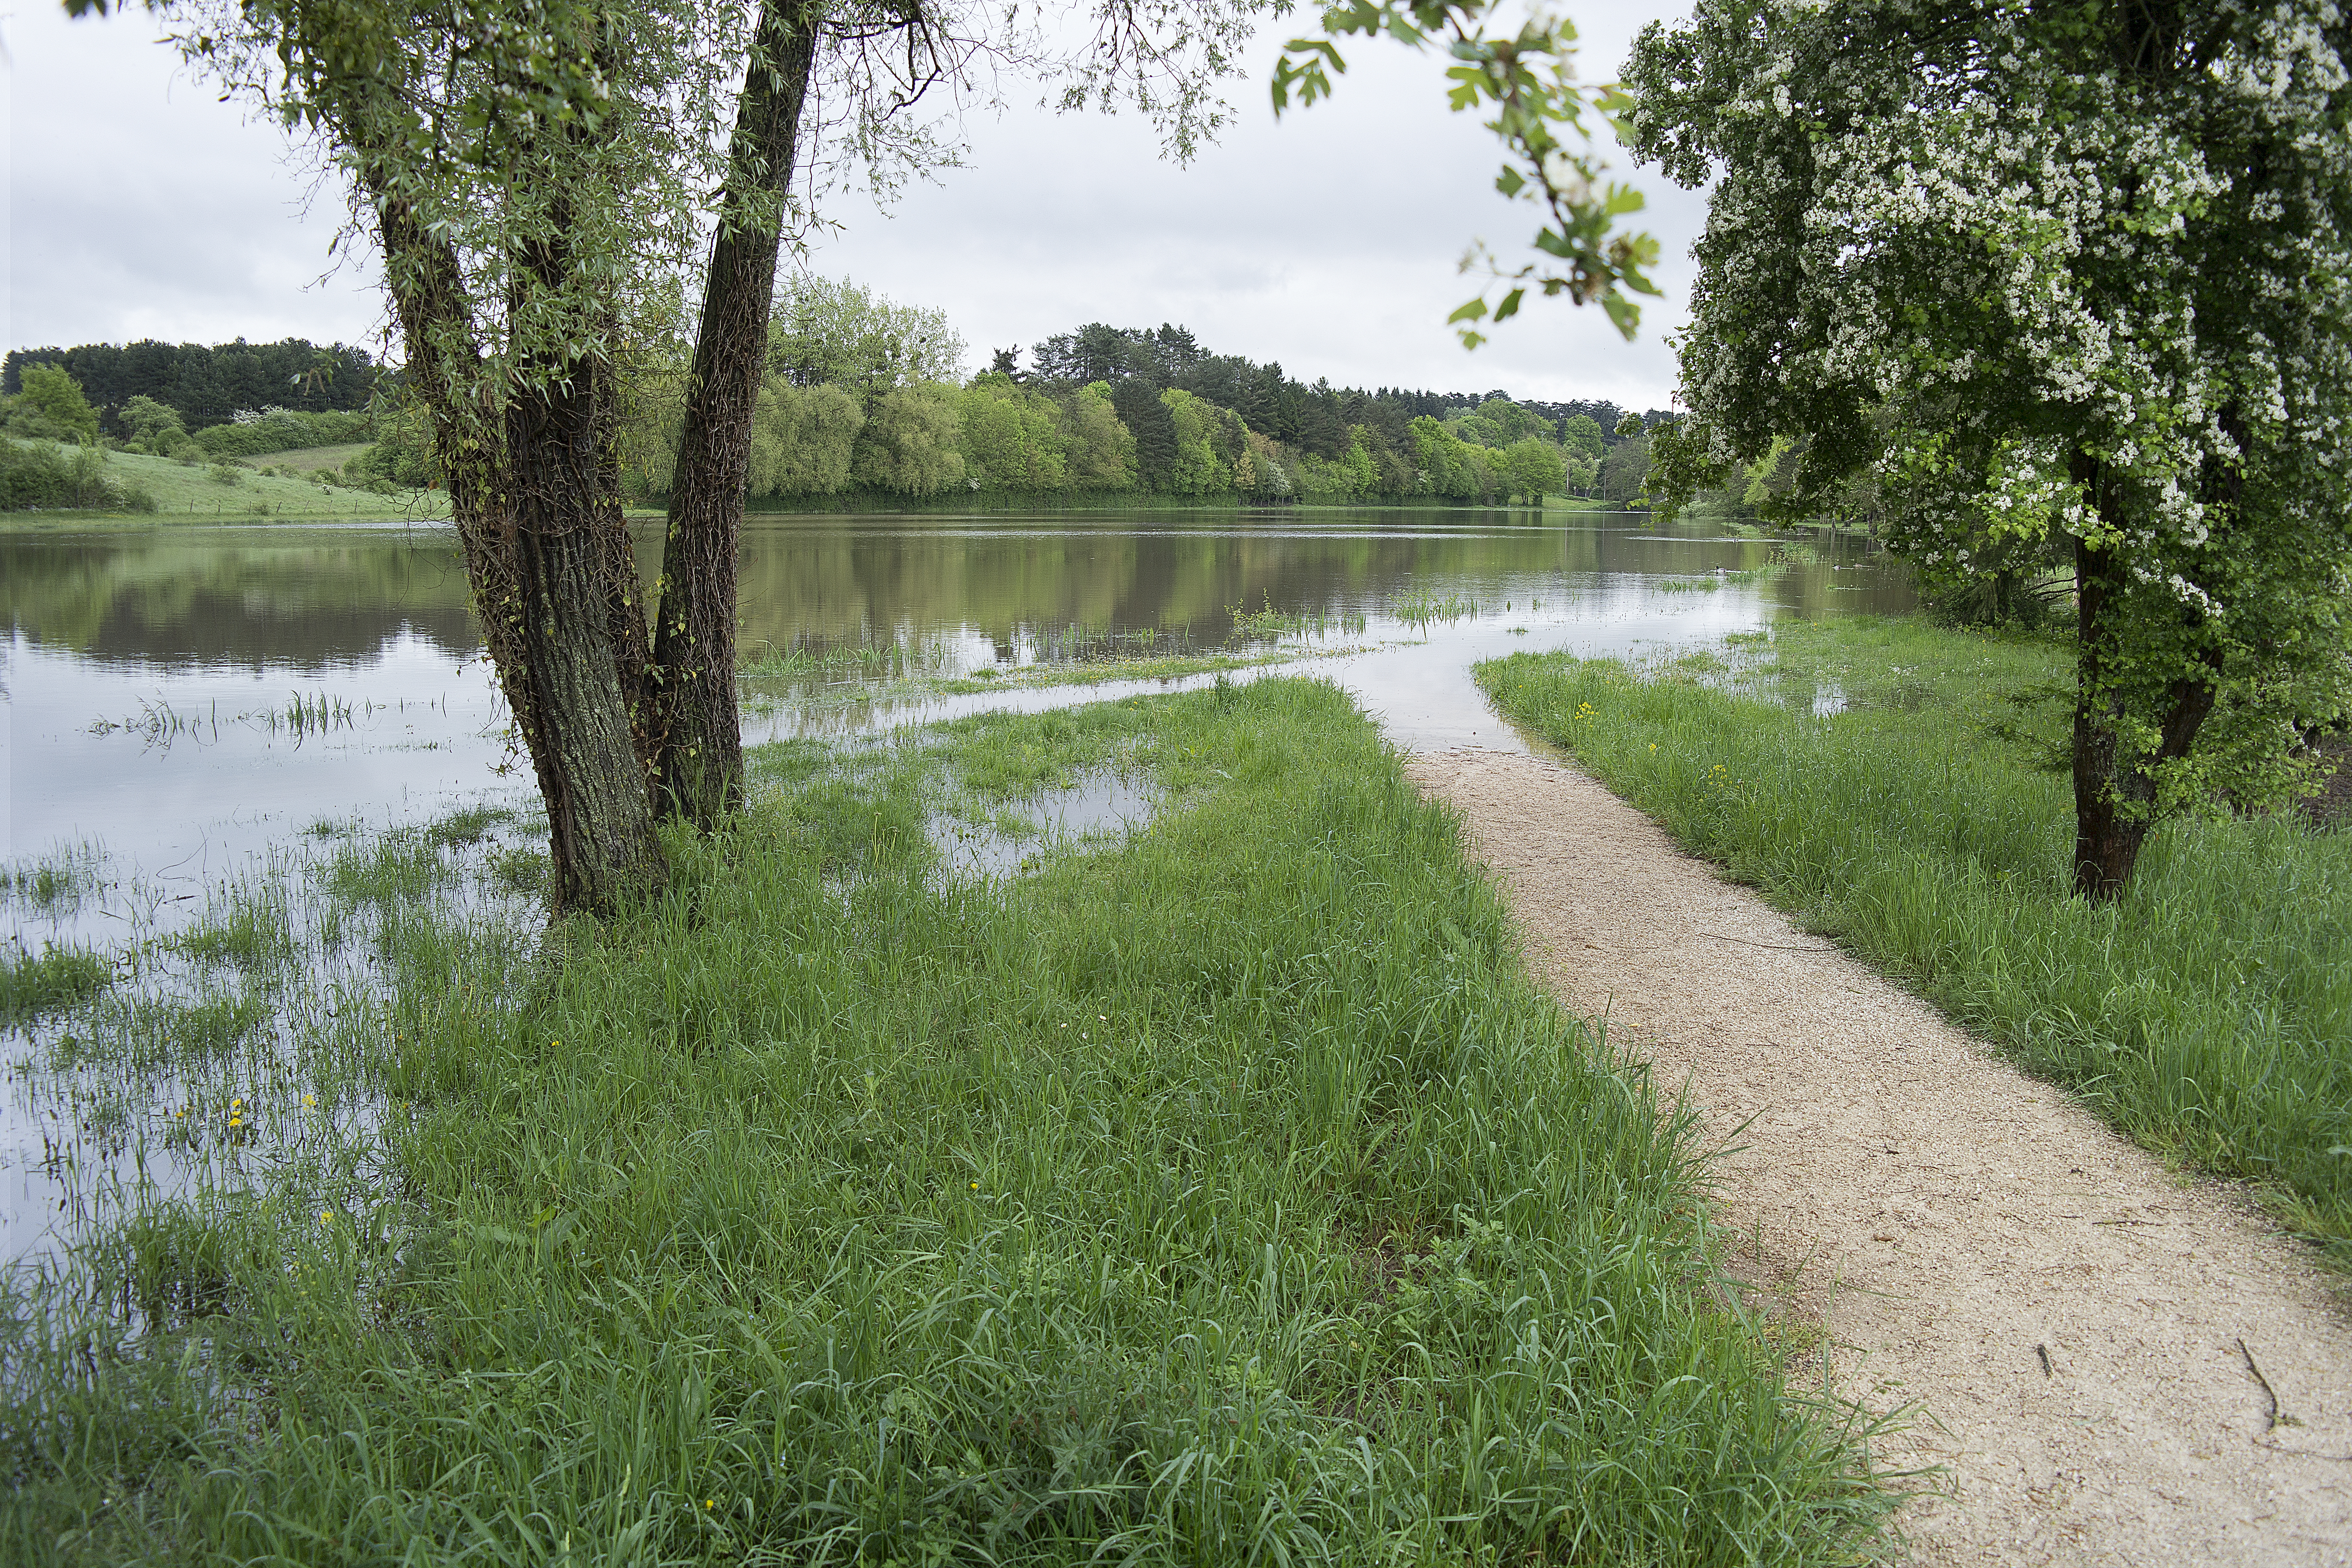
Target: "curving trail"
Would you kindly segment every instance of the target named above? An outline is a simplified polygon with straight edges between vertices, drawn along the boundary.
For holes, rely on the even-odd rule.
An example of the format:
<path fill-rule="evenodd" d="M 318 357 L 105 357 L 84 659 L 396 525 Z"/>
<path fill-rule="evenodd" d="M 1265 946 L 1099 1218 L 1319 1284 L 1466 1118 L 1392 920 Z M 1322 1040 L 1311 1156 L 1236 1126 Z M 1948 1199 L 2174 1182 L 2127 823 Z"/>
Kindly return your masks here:
<path fill-rule="evenodd" d="M 1886 1469 L 1944 1468 L 1899 1516 L 1896 1560 L 1923 1564 L 2352 1564 L 2352 1310 L 2344 1289 L 2225 1188 L 2186 1181 L 2096 1121 L 2059 1089 L 2022 1075 L 1922 1003 L 1685 854 L 1650 820 L 1579 771 L 1538 758 L 1464 750 L 1417 758 L 1410 769 L 1423 790 L 1453 805 L 1519 918 L 1534 971 L 1573 1012 L 1596 1016 L 1653 1063 L 1663 1091 L 1685 1084 L 1713 1138 L 1730 1144 L 1715 1169 L 1720 1219 L 1742 1237 L 1734 1267 L 1757 1295 L 1824 1331 L 1828 1384 L 1878 1412 L 1914 1405 L 1906 1426 L 1877 1445 Z"/>

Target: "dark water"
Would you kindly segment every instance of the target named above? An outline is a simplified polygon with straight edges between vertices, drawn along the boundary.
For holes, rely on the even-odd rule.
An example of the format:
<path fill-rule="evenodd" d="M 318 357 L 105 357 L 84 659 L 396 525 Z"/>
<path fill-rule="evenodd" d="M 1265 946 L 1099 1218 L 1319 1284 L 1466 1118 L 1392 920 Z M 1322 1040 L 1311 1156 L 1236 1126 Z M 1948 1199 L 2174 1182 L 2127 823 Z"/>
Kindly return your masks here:
<path fill-rule="evenodd" d="M 753 519 L 744 543 L 740 604 L 745 649 L 798 655 L 802 673 L 754 682 L 746 738 L 853 733 L 994 707 L 1038 708 L 1193 682 L 1048 686 L 950 696 L 929 685 L 858 679 L 884 668 L 950 678 L 1133 653 L 1293 651 L 1355 693 L 1402 746 L 1519 745 L 1486 707 L 1467 677 L 1473 661 L 1525 648 L 1600 653 L 1712 640 L 1778 617 L 1907 608 L 1903 578 L 1852 542 L 1816 541 L 1805 559 L 1751 579 L 1727 579 L 1772 563 L 1773 545 L 1688 525 L 1660 531 L 1638 515 L 1370 510 L 1279 514 L 1170 513 Z M 531 795 L 479 651 L 452 537 L 439 529 L 352 526 L 1 533 L 0 869 L 18 879 L 0 903 L 0 945 L 73 942 L 116 952 L 170 934 L 236 879 L 283 876 L 330 826 L 377 829 L 482 803 L 529 807 Z M 234 1171 L 194 1168 L 137 1133 L 179 1113 L 128 1102 L 116 1083 L 56 1068 L 55 1043 L 10 1026 L 0 1040 L 14 1086 L 0 1100 L 0 1258 L 33 1254 L 89 1220 L 96 1194 L 240 1181 Z M 43 900 L 23 891 L 36 867 L 81 867 L 83 895 Z M 243 1067 L 168 1092 L 229 1096 Z M 273 1091 L 299 1105 L 300 1084 L 282 1072 Z"/>

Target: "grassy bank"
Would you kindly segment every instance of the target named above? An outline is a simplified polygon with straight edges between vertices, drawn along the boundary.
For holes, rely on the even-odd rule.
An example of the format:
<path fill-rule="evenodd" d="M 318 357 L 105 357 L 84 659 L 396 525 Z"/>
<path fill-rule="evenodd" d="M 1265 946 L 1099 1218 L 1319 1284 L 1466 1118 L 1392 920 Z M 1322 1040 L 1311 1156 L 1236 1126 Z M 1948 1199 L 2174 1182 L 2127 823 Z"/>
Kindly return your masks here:
<path fill-rule="evenodd" d="M 437 492 L 417 491 L 384 496 L 362 489 L 324 485 L 310 478 L 262 473 L 260 468 L 282 466 L 309 471 L 322 467 L 331 454 L 357 451 L 359 447 L 336 447 L 274 454 L 229 465 L 184 465 L 173 459 L 134 453 L 110 452 L 104 457 L 104 477 L 116 488 L 142 489 L 157 503 L 151 513 L 54 511 L 2 513 L 8 528 L 119 517 L 147 527 L 181 523 L 412 518 L 422 521 L 446 519 L 446 498 Z"/>
<path fill-rule="evenodd" d="M 2095 910 L 2068 895 L 2073 820 L 2070 781 L 2049 764 L 2064 748 L 2069 651 L 2054 643 L 1942 630 L 1922 621 L 1845 620 L 1782 624 L 1712 653 L 1635 670 L 1614 661 L 1523 656 L 1480 666 L 1479 680 L 1508 715 L 1559 743 L 1679 838 L 1871 963 L 1895 973 L 2032 1071 L 2069 1086 L 2112 1124 L 2169 1157 L 2254 1184 L 2278 1215 L 2343 1264 L 2352 1261 L 2352 833 L 2314 830 L 2296 819 L 2176 821 L 2154 834 L 2126 899 Z"/>
<path fill-rule="evenodd" d="M 154 1557 L 311 1563 L 1783 1563 L 1853 1561 L 1881 1508 L 1837 1423 L 1785 1393 L 1772 1346 L 1714 1288 L 1680 1120 L 1528 984 L 1495 894 L 1464 863 L 1453 821 L 1418 798 L 1370 725 L 1323 684 L 1277 679 L 1226 690 L 971 721 L 860 751 L 796 743 L 759 752 L 754 805 L 723 838 L 677 841 L 678 888 L 636 923 L 551 932 L 564 962 L 526 961 L 459 923 L 413 922 L 399 879 L 421 843 L 348 855 L 346 900 L 369 900 L 395 984 L 385 1012 L 341 1004 L 336 1026 L 363 1033 L 386 1107 L 380 1183 L 368 1194 L 200 1194 L 143 1211 L 45 1292 L 17 1281 L 0 1422 L 0 1551 L 92 1563 Z M 988 882 L 942 874 L 929 824 L 987 828 L 1114 773 L 1160 804 L 1145 829 L 1044 853 L 1034 875 Z M 127 1353 L 114 1301 L 153 1326 Z"/>

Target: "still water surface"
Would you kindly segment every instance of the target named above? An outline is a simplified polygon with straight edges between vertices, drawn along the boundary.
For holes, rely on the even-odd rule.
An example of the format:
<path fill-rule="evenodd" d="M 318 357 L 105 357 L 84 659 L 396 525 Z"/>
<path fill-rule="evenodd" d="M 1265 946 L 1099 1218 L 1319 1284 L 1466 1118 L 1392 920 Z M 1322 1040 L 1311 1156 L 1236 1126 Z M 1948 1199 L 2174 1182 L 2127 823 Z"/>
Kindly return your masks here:
<path fill-rule="evenodd" d="M 1305 512 L 753 518 L 746 531 L 740 574 L 744 647 L 814 655 L 824 669 L 756 685 L 746 740 L 811 734 L 847 737 L 993 707 L 1033 709 L 1197 683 L 1198 679 L 943 694 L 923 682 L 857 683 L 849 653 L 880 654 L 896 668 L 950 678 L 1135 652 L 1296 652 L 1345 688 L 1407 749 L 1521 744 L 1483 703 L 1467 674 L 1475 660 L 1528 648 L 1599 654 L 1711 641 L 1780 616 L 1899 610 L 1911 603 L 1903 577 L 1853 542 L 1817 541 L 1806 559 L 1735 581 L 1775 562 L 1775 546 L 1697 524 L 1658 530 L 1636 514 L 1323 510 Z M 0 943 L 81 942 L 105 951 L 165 935 L 206 906 L 207 890 L 278 859 L 331 823 L 378 828 L 478 804 L 529 805 L 447 531 L 377 525 L 0 533 L 7 635 L 0 647 L 0 858 L 18 871 L 78 853 L 100 896 L 0 905 Z M 61 1168 L 58 1141 L 77 1138 L 55 1077 L 37 1069 L 45 1041 L 10 1026 L 0 1055 L 19 1067 L 0 1110 L 0 1258 L 52 1245 L 62 1215 L 85 1214 L 92 1168 L 121 1184 L 160 1179 L 145 1149 L 82 1139 Z M 649 529 L 640 553 L 650 570 L 658 537 Z"/>

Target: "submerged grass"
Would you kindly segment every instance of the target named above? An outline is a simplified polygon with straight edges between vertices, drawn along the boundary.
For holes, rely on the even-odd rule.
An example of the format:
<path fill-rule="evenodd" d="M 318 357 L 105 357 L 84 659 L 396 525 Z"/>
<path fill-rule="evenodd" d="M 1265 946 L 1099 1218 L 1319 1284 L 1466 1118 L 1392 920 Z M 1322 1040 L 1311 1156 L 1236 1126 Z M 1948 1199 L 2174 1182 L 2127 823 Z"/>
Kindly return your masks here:
<path fill-rule="evenodd" d="M 726 835 L 672 843 L 680 875 L 664 902 L 631 922 L 551 931 L 548 960 L 523 970 L 481 930 L 425 923 L 405 932 L 381 1059 L 387 1188 L 338 1205 L 228 1194 L 147 1213 L 92 1247 L 80 1267 L 147 1305 L 152 1330 L 128 1352 L 62 1285 L 10 1284 L 0 1401 L 0 1549 L 72 1562 L 1050 1563 L 1845 1563 L 1867 1552 L 1883 1506 L 1843 1415 L 1790 1394 L 1769 1340 L 1715 1282 L 1685 1117 L 1529 985 L 1496 896 L 1464 861 L 1454 820 L 1418 798 L 1372 727 L 1327 685 L 1273 681 L 1036 716 L 993 715 L 862 752 L 793 744 L 761 754 L 753 805 Z M 942 784 L 998 801 L 1103 767 L 1148 775 L 1165 805 L 1148 828 L 992 881 L 941 875 L 924 816 Z"/>
<path fill-rule="evenodd" d="M 1717 657 L 1637 670 L 1613 661 L 1525 655 L 1480 666 L 1479 680 L 1508 715 L 1559 742 L 1695 851 L 1715 859 L 1864 958 L 1903 976 L 1961 1023 L 1996 1040 L 2026 1068 L 2069 1086 L 2111 1123 L 2166 1155 L 2253 1184 L 2278 1215 L 2341 1264 L 2352 1265 L 2352 834 L 2314 830 L 2292 817 L 2171 822 L 2153 835 L 2126 895 L 2112 908 L 2087 907 L 2068 888 L 2073 821 L 2070 783 L 2049 764 L 2064 751 L 2066 649 L 2053 642 L 1943 630 L 1920 620 L 1851 619 L 1776 625 L 1769 647 L 1734 638 L 1737 667 Z"/>
<path fill-rule="evenodd" d="M 0 949 L 0 1026 L 71 1006 L 103 989 L 113 977 L 112 965 L 105 956 L 78 945 L 45 946 L 37 954 L 15 945 Z"/>

